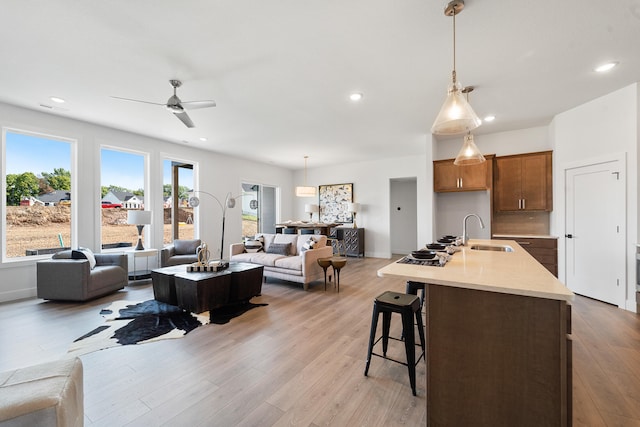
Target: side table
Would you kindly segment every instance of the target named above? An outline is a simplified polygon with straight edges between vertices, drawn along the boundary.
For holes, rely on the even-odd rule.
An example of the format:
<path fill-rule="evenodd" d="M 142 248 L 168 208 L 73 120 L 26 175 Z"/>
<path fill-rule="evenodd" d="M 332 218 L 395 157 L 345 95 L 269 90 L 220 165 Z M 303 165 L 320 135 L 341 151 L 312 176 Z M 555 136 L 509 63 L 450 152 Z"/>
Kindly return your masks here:
<path fill-rule="evenodd" d="M 158 266 L 159 249 L 152 248 L 151 249 L 135 250 L 131 250 L 124 252 L 128 255 L 133 255 L 133 271 L 129 273 L 129 280 L 140 280 L 147 279 L 151 278 L 151 271 L 149 268 L 149 258 L 156 256 L 156 269 Z M 142 257 L 146 258 L 146 270 L 136 270 L 136 258 Z"/>

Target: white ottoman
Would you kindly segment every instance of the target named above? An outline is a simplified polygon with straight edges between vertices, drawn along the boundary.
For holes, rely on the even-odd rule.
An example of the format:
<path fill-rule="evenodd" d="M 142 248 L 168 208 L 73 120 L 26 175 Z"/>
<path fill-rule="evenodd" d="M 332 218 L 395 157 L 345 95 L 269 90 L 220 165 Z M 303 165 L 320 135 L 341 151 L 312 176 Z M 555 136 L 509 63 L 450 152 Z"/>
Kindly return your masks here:
<path fill-rule="evenodd" d="M 81 360 L 76 357 L 41 364 L 7 372 L 0 373 L 0 427 L 27 426 L 31 427 L 50 426 L 66 427 L 71 426 L 83 426 L 84 420 L 83 395 L 83 369 Z"/>

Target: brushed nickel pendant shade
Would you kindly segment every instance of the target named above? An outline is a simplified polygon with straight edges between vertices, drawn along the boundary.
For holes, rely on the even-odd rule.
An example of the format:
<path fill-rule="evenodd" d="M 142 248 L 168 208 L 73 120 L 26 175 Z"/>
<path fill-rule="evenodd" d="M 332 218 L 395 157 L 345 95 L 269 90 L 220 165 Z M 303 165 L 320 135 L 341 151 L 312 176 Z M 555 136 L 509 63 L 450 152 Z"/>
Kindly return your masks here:
<path fill-rule="evenodd" d="M 455 135 L 464 133 L 474 129 L 481 125 L 481 121 L 464 97 L 462 91 L 462 87 L 460 83 L 457 79 L 456 68 L 455 17 L 464 7 L 464 0 L 453 0 L 447 6 L 444 12 L 446 16 L 452 16 L 453 20 L 453 62 L 452 81 L 448 88 L 447 97 L 436 118 L 431 129 L 431 133 L 439 135 Z"/>

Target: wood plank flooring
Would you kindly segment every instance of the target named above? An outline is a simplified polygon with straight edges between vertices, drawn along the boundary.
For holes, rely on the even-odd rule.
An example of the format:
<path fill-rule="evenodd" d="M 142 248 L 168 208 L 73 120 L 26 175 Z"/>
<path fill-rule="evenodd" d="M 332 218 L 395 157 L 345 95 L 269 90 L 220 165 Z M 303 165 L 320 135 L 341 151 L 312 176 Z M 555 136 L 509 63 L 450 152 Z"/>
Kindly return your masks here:
<path fill-rule="evenodd" d="M 270 304 L 252 310 L 226 324 L 201 327 L 181 339 L 103 350 L 82 356 L 84 369 L 85 426 L 422 426 L 426 425 L 426 369 L 423 360 L 417 366 L 417 397 L 412 396 L 406 367 L 380 358 L 373 358 L 368 378 L 363 375 L 373 298 L 385 290 L 404 292 L 404 282 L 398 279 L 378 278 L 375 272 L 391 260 L 350 258 L 341 275 L 340 293 L 317 282 L 306 292 L 295 284 L 271 279 L 263 285 L 263 295 L 252 300 Z M 578 296 L 573 307 L 574 371 L 574 426 L 640 426 L 640 316 Z M 36 299 L 0 304 L 0 370 L 13 369 L 63 357 L 74 339 L 102 324 L 99 310 L 115 300 L 142 301 L 153 297 L 150 282 L 142 282 L 117 293 L 85 304 L 50 302 Z M 404 360 L 403 344 L 392 341 L 389 356 Z M 391 334 L 400 335 L 400 319 L 393 317 Z"/>

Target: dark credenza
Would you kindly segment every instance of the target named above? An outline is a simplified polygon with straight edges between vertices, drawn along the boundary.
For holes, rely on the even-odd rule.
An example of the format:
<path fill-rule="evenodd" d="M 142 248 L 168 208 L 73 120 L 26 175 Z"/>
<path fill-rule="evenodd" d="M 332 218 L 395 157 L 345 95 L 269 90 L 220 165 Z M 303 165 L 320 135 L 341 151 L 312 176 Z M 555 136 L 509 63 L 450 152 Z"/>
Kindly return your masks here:
<path fill-rule="evenodd" d="M 365 239 L 364 228 L 333 228 L 330 235 L 333 239 L 344 240 L 344 250 L 346 252 L 346 256 L 364 257 L 365 253 Z M 334 253 L 339 253 L 338 248 L 334 242 Z M 340 246 L 340 253 L 344 252 Z"/>

